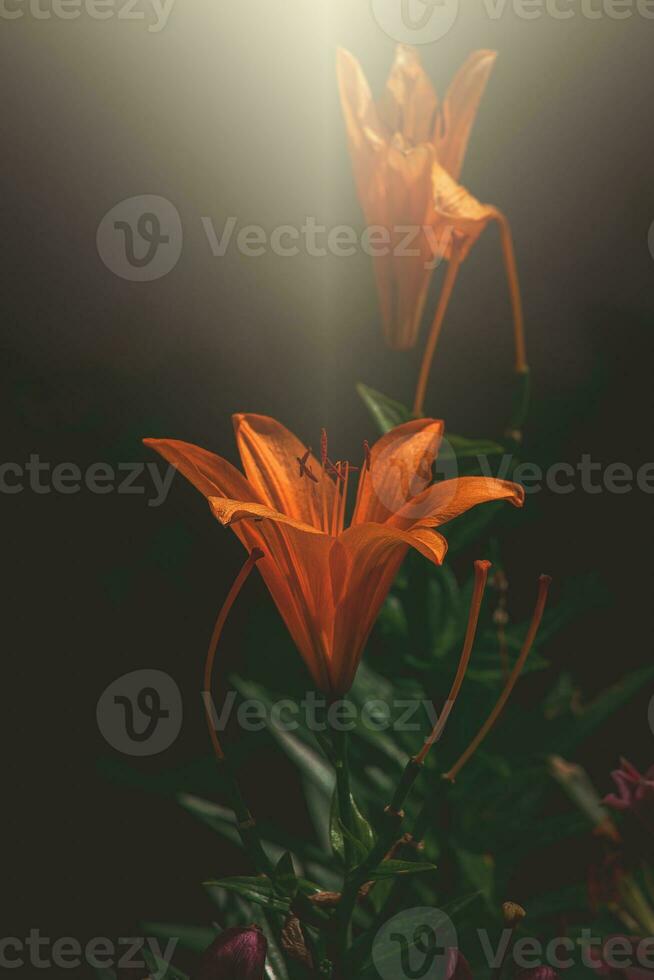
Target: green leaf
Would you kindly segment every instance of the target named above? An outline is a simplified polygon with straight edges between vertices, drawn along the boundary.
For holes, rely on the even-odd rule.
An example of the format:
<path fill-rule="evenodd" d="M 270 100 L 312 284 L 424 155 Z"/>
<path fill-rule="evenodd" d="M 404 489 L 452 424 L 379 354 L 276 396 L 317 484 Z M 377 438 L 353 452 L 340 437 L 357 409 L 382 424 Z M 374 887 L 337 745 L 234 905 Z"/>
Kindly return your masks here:
<path fill-rule="evenodd" d="M 398 597 L 391 594 L 386 598 L 379 615 L 376 627 L 380 634 L 391 642 L 406 643 L 408 632 L 408 624 L 405 611 Z"/>
<path fill-rule="evenodd" d="M 196 953 L 202 953 L 215 939 L 217 935 L 216 929 L 178 924 L 158 923 L 147 922 L 142 924 L 143 934 L 160 939 L 175 939 L 181 947 Z"/>
<path fill-rule="evenodd" d="M 412 416 L 408 408 L 402 404 L 359 382 L 356 389 L 383 434 L 395 427 L 410 420 Z"/>
<path fill-rule="evenodd" d="M 632 672 L 624 676 L 621 680 L 598 697 L 578 715 L 574 717 L 557 741 L 556 751 L 564 755 L 587 737 L 609 717 L 627 702 L 647 683 L 654 677 L 654 667 L 650 666 Z"/>
<path fill-rule="evenodd" d="M 236 844 L 240 844 L 240 837 L 232 810 L 190 794 L 182 793 L 177 798 L 180 805 L 190 813 L 231 842 Z"/>
<path fill-rule="evenodd" d="M 498 668 L 477 669 L 469 668 L 466 674 L 467 680 L 483 684 L 493 689 L 505 683 L 506 675 L 502 667 Z M 529 656 L 521 672 L 521 676 L 525 676 L 532 673 L 544 670 L 550 667 L 550 662 L 545 658 L 532 651 Z"/>
<path fill-rule="evenodd" d="M 588 890 L 583 884 L 574 884 L 562 888 L 557 891 L 541 892 L 536 896 L 532 897 L 529 902 L 529 913 L 530 919 L 564 914 L 569 913 L 573 910 L 581 910 L 585 912 L 588 906 Z"/>
<path fill-rule="evenodd" d="M 239 876 L 223 879 L 204 881 L 205 888 L 221 888 L 234 893 L 255 904 L 281 912 L 286 913 L 291 909 L 289 900 L 276 895 L 271 881 L 267 878 Z"/>
<path fill-rule="evenodd" d="M 457 642 L 460 635 L 459 621 L 461 617 L 462 607 L 461 592 L 455 576 L 449 567 L 443 566 L 437 568 L 428 588 L 428 608 L 427 612 L 431 635 L 433 639 L 432 644 L 433 653 L 440 658 L 446 656 Z"/>
<path fill-rule="evenodd" d="M 475 891 L 461 896 L 442 906 L 442 911 L 456 924 L 461 912 L 478 899 L 480 895 L 479 891 Z"/>
<path fill-rule="evenodd" d="M 375 843 L 375 834 L 370 824 L 361 811 L 352 794 L 350 797 L 350 805 L 351 811 L 354 821 L 353 831 L 356 838 L 361 844 L 366 853 L 371 850 Z"/>
<path fill-rule="evenodd" d="M 340 809 L 337 790 L 335 790 L 333 796 L 330 810 L 329 831 L 329 838 L 331 847 L 334 855 L 344 862 L 345 858 L 345 841 L 342 824 L 340 818 Z"/>
<path fill-rule="evenodd" d="M 478 506 L 469 512 L 458 517 L 438 529 L 448 540 L 449 552 L 454 553 L 462 550 L 482 535 L 505 506 L 500 502 L 488 502 Z"/>
<path fill-rule="evenodd" d="M 289 758 L 297 765 L 303 776 L 319 788 L 327 797 L 331 798 L 335 781 L 334 773 L 326 761 L 312 748 L 296 735 L 273 724 L 269 724 L 268 729 Z M 271 720 L 272 714 L 271 709 L 274 702 L 266 690 L 259 685 L 255 684 L 240 677 L 233 677 L 233 683 L 244 697 L 263 701 L 268 709 L 265 713 L 267 719 Z"/>
<path fill-rule="evenodd" d="M 436 865 L 430 863 L 398 860 L 392 860 L 382 862 L 376 869 L 370 873 L 369 880 L 379 881 L 400 876 L 405 876 L 418 874 L 437 870 Z"/>
<path fill-rule="evenodd" d="M 372 848 L 375 842 L 375 836 L 371 826 L 361 812 L 352 794 L 350 794 L 348 806 L 352 826 L 351 830 L 344 826 L 341 817 L 342 806 L 336 787 L 332 801 L 330 819 L 330 842 L 334 853 L 344 862 L 346 854 L 346 842 L 352 845 L 355 862 L 363 860 Z"/>
<path fill-rule="evenodd" d="M 298 882 L 291 854 L 287 851 L 281 857 L 275 868 L 273 883 L 276 891 L 292 900 L 298 892 Z"/>
<path fill-rule="evenodd" d="M 439 459 L 466 459 L 505 454 L 506 449 L 499 444 L 489 440 L 472 440 L 447 432 L 439 453 Z"/>
<path fill-rule="evenodd" d="M 189 976 L 173 966 L 166 963 L 158 957 L 153 954 L 146 948 L 143 948 L 143 954 L 146 964 L 152 975 L 157 977 L 157 980 L 189 980 Z"/>
<path fill-rule="evenodd" d="M 458 848 L 457 854 L 463 873 L 468 881 L 484 898 L 488 903 L 492 904 L 494 881 L 494 862 L 485 855 L 474 854 Z"/>

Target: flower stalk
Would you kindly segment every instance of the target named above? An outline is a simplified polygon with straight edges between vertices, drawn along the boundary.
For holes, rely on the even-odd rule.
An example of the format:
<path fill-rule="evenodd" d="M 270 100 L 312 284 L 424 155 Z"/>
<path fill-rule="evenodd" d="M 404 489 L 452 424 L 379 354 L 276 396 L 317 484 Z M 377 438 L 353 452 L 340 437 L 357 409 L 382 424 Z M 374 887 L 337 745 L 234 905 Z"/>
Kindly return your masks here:
<path fill-rule="evenodd" d="M 448 266 L 434 317 L 426 343 L 422 359 L 414 398 L 413 415 L 418 417 L 423 415 L 426 391 L 434 355 L 444 320 L 458 275 L 461 262 L 460 246 L 456 237 L 452 235 L 452 253 Z"/>
<path fill-rule="evenodd" d="M 541 575 L 539 579 L 539 588 L 536 604 L 528 632 L 519 655 L 502 692 L 492 711 L 471 743 L 453 766 L 443 775 L 443 779 L 453 782 L 487 736 L 502 712 L 511 694 L 525 663 L 534 641 L 543 616 L 551 579 L 549 575 Z"/>
<path fill-rule="evenodd" d="M 225 779 L 228 797 L 236 818 L 236 825 L 245 850 L 250 856 L 257 871 L 262 874 L 272 875 L 274 870 L 273 866 L 263 847 L 258 833 L 256 821 L 243 798 L 237 778 L 232 766 L 225 755 L 217 735 L 213 717 L 211 691 L 213 669 L 218 645 L 231 610 L 255 565 L 265 555 L 261 549 L 255 548 L 250 553 L 237 576 L 219 612 L 211 637 L 205 662 L 203 695 L 205 702 L 205 710 L 208 728 L 217 763 Z"/>
<path fill-rule="evenodd" d="M 346 882 L 337 913 L 339 945 L 344 954 L 349 945 L 350 923 L 360 890 L 375 869 L 385 858 L 398 839 L 405 814 L 403 807 L 419 774 L 422 770 L 429 751 L 442 734 L 457 698 L 467 669 L 477 628 L 490 562 L 483 560 L 475 562 L 475 581 L 465 638 L 459 664 L 448 698 L 434 727 L 419 753 L 408 761 L 391 800 L 384 812 L 385 822 L 377 841 L 365 859 L 353 871 Z"/>

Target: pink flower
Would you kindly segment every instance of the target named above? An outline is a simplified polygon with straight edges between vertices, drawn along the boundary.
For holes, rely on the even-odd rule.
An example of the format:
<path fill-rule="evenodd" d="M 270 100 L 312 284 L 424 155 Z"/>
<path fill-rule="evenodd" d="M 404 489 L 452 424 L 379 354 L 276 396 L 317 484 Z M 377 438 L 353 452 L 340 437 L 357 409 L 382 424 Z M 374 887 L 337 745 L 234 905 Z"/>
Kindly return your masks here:
<path fill-rule="evenodd" d="M 603 802 L 610 807 L 617 810 L 630 811 L 643 823 L 650 828 L 654 828 L 654 766 L 650 767 L 644 776 L 629 762 L 622 757 L 621 761 L 621 768 L 611 772 L 619 793 L 606 796 Z"/>

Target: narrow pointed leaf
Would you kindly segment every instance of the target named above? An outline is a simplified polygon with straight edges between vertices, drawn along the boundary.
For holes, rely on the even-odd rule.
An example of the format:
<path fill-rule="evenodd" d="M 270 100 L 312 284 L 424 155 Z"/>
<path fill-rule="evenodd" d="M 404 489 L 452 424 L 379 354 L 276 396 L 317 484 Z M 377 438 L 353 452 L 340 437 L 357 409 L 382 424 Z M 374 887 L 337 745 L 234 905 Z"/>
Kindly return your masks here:
<path fill-rule="evenodd" d="M 398 860 L 389 860 L 381 863 L 370 875 L 370 880 L 383 880 L 389 878 L 419 874 L 437 870 L 436 865 L 428 863 Z"/>

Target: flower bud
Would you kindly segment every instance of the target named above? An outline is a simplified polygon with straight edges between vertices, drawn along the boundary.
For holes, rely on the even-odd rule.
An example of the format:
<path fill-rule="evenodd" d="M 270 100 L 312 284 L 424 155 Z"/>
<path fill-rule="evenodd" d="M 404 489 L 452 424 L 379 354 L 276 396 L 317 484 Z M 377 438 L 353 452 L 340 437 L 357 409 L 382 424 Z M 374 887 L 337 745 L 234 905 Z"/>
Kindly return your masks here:
<path fill-rule="evenodd" d="M 526 968 L 516 973 L 515 980 L 558 980 L 558 973 L 549 966 L 545 965 L 534 967 Z"/>
<path fill-rule="evenodd" d="M 615 770 L 612 775 L 619 793 L 607 795 L 603 802 L 612 809 L 631 811 L 644 825 L 654 829 L 654 766 L 650 767 L 644 776 L 630 763 L 623 758 L 619 769 Z"/>
<path fill-rule="evenodd" d="M 444 980 L 473 980 L 472 972 L 469 963 L 463 954 L 458 948 L 452 947 L 448 947 L 445 951 L 445 968 L 443 972 Z"/>
<path fill-rule="evenodd" d="M 267 947 L 267 942 L 263 934 L 255 925 L 244 928 L 228 928 L 203 952 L 195 980 L 264 980 L 264 976 Z"/>

